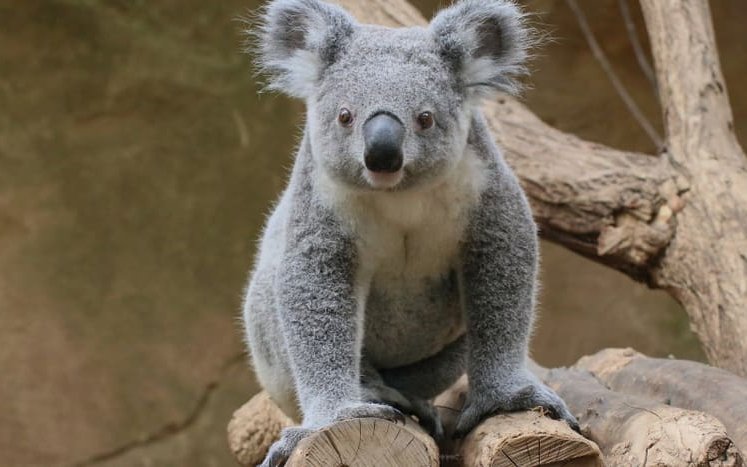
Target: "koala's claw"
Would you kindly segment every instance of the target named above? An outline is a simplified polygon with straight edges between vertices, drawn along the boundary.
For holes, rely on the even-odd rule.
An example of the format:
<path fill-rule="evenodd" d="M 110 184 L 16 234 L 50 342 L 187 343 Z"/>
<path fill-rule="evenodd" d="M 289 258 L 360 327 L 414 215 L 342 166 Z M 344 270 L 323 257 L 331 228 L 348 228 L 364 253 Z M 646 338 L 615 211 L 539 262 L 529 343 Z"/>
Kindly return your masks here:
<path fill-rule="evenodd" d="M 292 427 L 282 430 L 280 439 L 271 446 L 263 462 L 257 467 L 279 467 L 285 464 L 288 459 L 299 442 L 313 432 L 313 430 L 297 427 Z"/>
<path fill-rule="evenodd" d="M 434 406 L 429 402 L 423 399 L 415 398 L 408 398 L 404 404 L 390 401 L 381 401 L 387 404 L 391 404 L 396 408 L 407 414 L 417 417 L 419 423 L 438 444 L 444 439 L 444 428 L 440 417 Z"/>
<path fill-rule="evenodd" d="M 410 413 L 418 418 L 419 423 L 437 443 L 437 444 L 442 442 L 444 438 L 444 428 L 440 417 L 434 406 L 426 400 L 415 398 L 410 399 L 411 406 Z"/>
<path fill-rule="evenodd" d="M 404 413 L 417 417 L 420 425 L 439 443 L 444 437 L 444 431 L 442 422 L 438 413 L 431 403 L 426 400 L 403 393 L 386 385 L 382 382 L 368 381 L 363 384 L 364 396 L 364 400 L 373 403 L 383 403 L 394 407 Z"/>
<path fill-rule="evenodd" d="M 337 413 L 336 420 L 341 420 L 357 418 L 382 418 L 397 423 L 405 423 L 405 414 L 393 406 L 379 403 L 364 402 L 348 406 L 342 409 Z"/>
<path fill-rule="evenodd" d="M 456 439 L 465 437 L 470 432 L 483 420 L 498 413 L 526 410 L 541 407 L 547 411 L 551 418 L 565 421 L 574 430 L 580 433 L 580 428 L 576 419 L 570 412 L 564 402 L 550 389 L 540 383 L 531 383 L 516 391 L 506 394 L 500 391 L 486 391 L 489 393 L 470 393 L 467 402 L 460 415 L 453 436 Z"/>

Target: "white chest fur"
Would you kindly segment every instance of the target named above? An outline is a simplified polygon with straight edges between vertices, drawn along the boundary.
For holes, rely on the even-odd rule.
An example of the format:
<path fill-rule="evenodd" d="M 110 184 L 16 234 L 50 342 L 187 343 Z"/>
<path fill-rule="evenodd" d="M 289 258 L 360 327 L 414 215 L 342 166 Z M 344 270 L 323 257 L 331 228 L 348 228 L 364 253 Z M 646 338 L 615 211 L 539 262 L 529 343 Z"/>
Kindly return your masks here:
<path fill-rule="evenodd" d="M 397 192 L 377 191 L 367 192 L 355 191 L 340 187 L 328 187 L 326 196 L 348 221 L 356 236 L 361 269 L 359 279 L 374 278 L 383 283 L 393 280 L 400 284 L 426 277 L 436 276 L 448 270 L 457 254 L 460 241 L 467 223 L 468 211 L 477 203 L 485 181 L 485 177 L 482 163 L 473 152 L 467 151 L 457 166 L 444 178 L 426 187 Z"/>
<path fill-rule="evenodd" d="M 365 192 L 329 185 L 323 194 L 347 222 L 356 240 L 359 266 L 356 279 L 360 305 L 365 309 L 365 353 L 376 366 L 391 367 L 411 363 L 434 354 L 462 333 L 462 318 L 454 279 L 460 246 L 468 221 L 469 212 L 478 201 L 486 180 L 483 163 L 469 150 L 454 169 L 442 179 L 426 187 L 398 192 Z"/>

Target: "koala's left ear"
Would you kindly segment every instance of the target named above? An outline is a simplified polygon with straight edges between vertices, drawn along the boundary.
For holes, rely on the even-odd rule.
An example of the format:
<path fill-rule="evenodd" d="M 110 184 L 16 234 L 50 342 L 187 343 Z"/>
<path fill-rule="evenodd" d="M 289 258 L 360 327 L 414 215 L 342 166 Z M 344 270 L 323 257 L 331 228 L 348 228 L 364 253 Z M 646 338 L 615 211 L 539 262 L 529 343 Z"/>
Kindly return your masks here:
<path fill-rule="evenodd" d="M 513 94 L 518 92 L 521 86 L 516 80 L 517 76 L 526 72 L 524 65 L 530 41 L 529 29 L 524 23 L 524 13 L 510 0 L 463 0 L 442 11 L 431 21 L 430 29 L 443 57 L 455 72 L 459 74 L 465 86 L 479 95 L 492 90 L 499 90 Z"/>
<path fill-rule="evenodd" d="M 341 8 L 319 0 L 273 0 L 260 12 L 258 25 L 248 33 L 255 38 L 258 51 L 257 63 L 259 68 L 269 76 L 269 88 L 284 92 L 294 97 L 305 98 L 310 96 L 325 67 L 333 63 L 353 33 L 357 24 L 353 18 Z"/>

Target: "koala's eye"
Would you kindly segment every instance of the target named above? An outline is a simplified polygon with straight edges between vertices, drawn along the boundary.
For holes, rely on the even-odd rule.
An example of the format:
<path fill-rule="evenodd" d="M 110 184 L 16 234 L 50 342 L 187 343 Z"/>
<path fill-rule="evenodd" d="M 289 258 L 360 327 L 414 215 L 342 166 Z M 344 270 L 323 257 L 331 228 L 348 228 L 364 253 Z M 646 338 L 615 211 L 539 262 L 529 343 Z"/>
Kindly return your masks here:
<path fill-rule="evenodd" d="M 434 118 L 432 112 L 426 111 L 419 114 L 417 118 L 417 121 L 421 129 L 425 130 L 429 129 L 433 126 L 434 122 Z"/>
<path fill-rule="evenodd" d="M 340 124 L 347 127 L 351 125 L 353 122 L 354 118 L 352 112 L 346 108 L 342 108 L 339 113 L 338 116 L 338 120 Z"/>

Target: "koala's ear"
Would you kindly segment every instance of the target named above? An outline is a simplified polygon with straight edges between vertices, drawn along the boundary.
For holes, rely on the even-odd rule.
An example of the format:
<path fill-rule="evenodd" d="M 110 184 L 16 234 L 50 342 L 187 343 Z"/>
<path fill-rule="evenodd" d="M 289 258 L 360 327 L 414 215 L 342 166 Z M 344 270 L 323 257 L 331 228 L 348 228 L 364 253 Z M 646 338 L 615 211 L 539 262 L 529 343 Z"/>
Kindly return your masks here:
<path fill-rule="evenodd" d="M 511 0 L 463 0 L 440 12 L 431 22 L 430 29 L 444 59 L 460 77 L 467 88 L 476 92 L 478 96 L 495 89 L 514 94 L 520 90 L 521 86 L 516 80 L 517 76 L 525 73 L 526 69 L 524 65 L 530 41 L 529 29 L 524 23 L 524 15 Z"/>
<path fill-rule="evenodd" d="M 319 0 L 273 0 L 259 14 L 257 26 L 249 31 L 257 50 L 257 64 L 260 71 L 265 73 L 269 76 L 268 88 L 281 91 L 295 97 L 306 98 L 311 94 L 325 68 L 334 62 L 356 28 L 356 22 L 348 13 L 338 7 Z"/>

